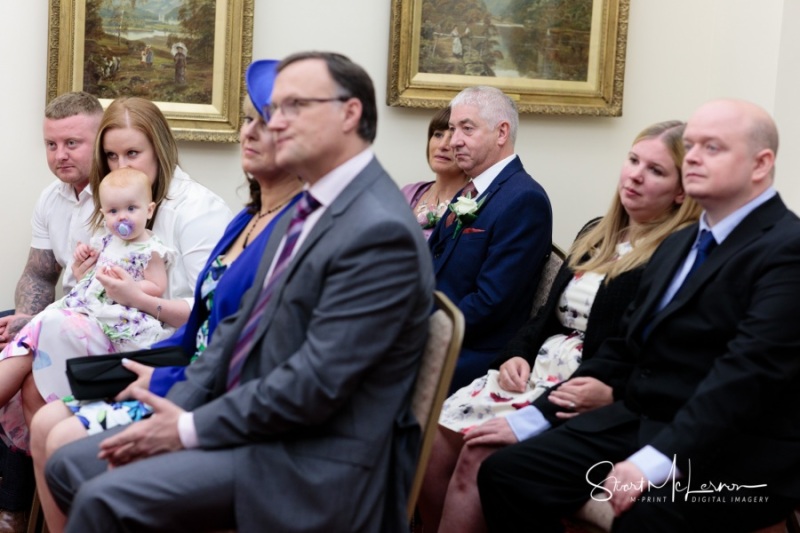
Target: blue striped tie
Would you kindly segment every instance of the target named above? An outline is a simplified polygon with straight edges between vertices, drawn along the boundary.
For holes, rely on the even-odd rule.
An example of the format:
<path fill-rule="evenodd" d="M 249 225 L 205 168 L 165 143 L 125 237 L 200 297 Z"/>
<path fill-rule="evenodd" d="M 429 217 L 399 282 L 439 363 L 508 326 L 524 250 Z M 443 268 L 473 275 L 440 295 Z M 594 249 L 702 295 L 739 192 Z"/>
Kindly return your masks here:
<path fill-rule="evenodd" d="M 245 325 L 235 346 L 229 365 L 227 381 L 227 389 L 229 390 L 239 385 L 242 367 L 254 344 L 254 335 L 258 324 L 278 282 L 285 271 L 292 257 L 292 253 L 303 228 L 304 223 L 308 216 L 318 208 L 321 204 L 306 191 L 298 202 L 295 213 L 288 226 L 283 247 L 274 266 L 272 273 L 265 281 L 262 290 L 246 324 Z"/>

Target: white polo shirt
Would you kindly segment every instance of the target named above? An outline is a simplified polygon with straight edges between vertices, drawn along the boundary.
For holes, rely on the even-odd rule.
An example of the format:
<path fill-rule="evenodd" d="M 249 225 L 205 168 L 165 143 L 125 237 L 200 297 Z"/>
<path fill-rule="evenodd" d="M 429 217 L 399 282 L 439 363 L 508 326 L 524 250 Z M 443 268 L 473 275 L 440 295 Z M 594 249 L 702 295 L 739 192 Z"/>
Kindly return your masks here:
<path fill-rule="evenodd" d="M 94 206 L 90 188 L 88 184 L 76 198 L 73 186 L 55 179 L 41 194 L 35 206 L 32 218 L 32 248 L 53 251 L 55 258 L 64 271 L 62 277 L 62 286 L 65 294 L 75 286 L 76 281 L 69 267 L 73 259 L 73 254 L 78 242 L 88 243 L 91 235 L 89 223 Z"/>

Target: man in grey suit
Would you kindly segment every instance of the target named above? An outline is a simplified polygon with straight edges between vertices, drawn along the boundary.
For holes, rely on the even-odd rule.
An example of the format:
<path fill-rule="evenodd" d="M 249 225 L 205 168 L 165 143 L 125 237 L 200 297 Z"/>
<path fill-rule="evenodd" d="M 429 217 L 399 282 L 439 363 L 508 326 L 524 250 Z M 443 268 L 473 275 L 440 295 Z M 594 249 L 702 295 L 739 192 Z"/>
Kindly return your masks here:
<path fill-rule="evenodd" d="M 142 530 L 191 531 L 237 528 L 239 532 L 274 532 L 401 531 L 406 529 L 404 507 L 419 435 L 408 401 L 426 339 L 434 282 L 427 246 L 399 190 L 375 158 L 369 146 L 375 137 L 377 118 L 374 89 L 367 73 L 339 54 L 312 52 L 292 55 L 281 63 L 266 117 L 275 136 L 277 164 L 296 172 L 307 184 L 307 196 L 299 202 L 295 217 L 287 216 L 273 232 L 253 287 L 244 297 L 238 313 L 221 323 L 206 353 L 187 369 L 187 380 L 174 386 L 166 400 L 137 389 L 135 397 L 154 406 L 155 415 L 122 431 L 84 439 L 60 450 L 47 465 L 47 479 L 60 506 L 69 513 L 67 532 Z M 303 222 L 296 219 L 303 206 L 312 206 Z"/>

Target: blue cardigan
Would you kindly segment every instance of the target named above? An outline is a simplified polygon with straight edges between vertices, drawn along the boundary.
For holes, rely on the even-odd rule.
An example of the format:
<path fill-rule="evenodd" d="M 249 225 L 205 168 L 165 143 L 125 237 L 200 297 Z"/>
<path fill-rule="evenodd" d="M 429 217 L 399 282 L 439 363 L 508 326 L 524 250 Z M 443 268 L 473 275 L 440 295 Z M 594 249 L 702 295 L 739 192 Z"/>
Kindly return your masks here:
<path fill-rule="evenodd" d="M 278 219 L 297 202 L 302 194 L 298 194 L 293 198 L 254 240 L 250 243 L 227 269 L 220 279 L 215 292 L 213 307 L 209 313 L 200 294 L 201 286 L 214 262 L 219 255 L 226 251 L 252 220 L 253 214 L 243 210 L 237 214 L 227 227 L 222 237 L 211 253 L 205 266 L 198 276 L 195 291 L 195 304 L 192 309 L 187 323 L 176 331 L 171 337 L 153 345 L 153 348 L 172 346 L 180 346 L 187 355 L 193 355 L 196 350 L 196 334 L 207 317 L 209 321 L 208 343 L 210 343 L 217 324 L 237 311 L 242 297 L 251 286 L 267 242 Z M 185 367 L 163 367 L 155 369 L 150 382 L 150 391 L 164 397 L 173 384 L 184 379 Z"/>

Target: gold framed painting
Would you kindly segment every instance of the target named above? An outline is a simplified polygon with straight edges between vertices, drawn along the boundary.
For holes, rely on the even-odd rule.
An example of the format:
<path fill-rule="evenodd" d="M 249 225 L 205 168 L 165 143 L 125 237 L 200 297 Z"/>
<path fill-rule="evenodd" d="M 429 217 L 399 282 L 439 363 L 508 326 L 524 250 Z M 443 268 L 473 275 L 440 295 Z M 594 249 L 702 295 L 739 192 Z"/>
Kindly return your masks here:
<path fill-rule="evenodd" d="M 64 92 L 82 90 L 98 96 L 105 107 L 115 98 L 123 96 L 138 96 L 150 99 L 163 111 L 177 139 L 198 141 L 237 142 L 245 89 L 244 72 L 252 57 L 253 18 L 254 0 L 116 0 L 49 0 L 49 15 L 47 101 Z"/>
<path fill-rule="evenodd" d="M 387 105 L 426 108 L 442 108 L 463 88 L 475 85 L 490 85 L 499 88 L 517 102 L 520 112 L 565 115 L 621 116 L 629 0 L 392 0 Z"/>

